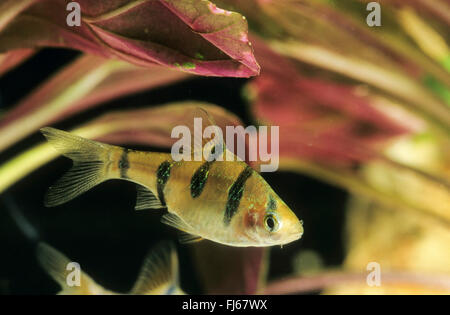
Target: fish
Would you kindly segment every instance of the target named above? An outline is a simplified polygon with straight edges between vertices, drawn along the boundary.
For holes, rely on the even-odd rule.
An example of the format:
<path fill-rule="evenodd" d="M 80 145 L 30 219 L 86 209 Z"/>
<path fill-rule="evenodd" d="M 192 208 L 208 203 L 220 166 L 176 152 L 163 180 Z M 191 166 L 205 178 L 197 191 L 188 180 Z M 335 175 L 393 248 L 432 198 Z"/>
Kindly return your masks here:
<path fill-rule="evenodd" d="M 286 244 L 299 239 L 303 234 L 303 224 L 295 214 L 273 190 L 260 174 L 242 160 L 214 159 L 206 158 L 191 161 L 181 160 L 175 161 L 171 153 L 136 151 L 83 138 L 67 132 L 49 127 L 40 130 L 54 148 L 65 156 L 73 160 L 73 167 L 48 190 L 45 200 L 45 205 L 50 207 L 60 205 L 74 198 L 106 180 L 120 179 L 137 183 L 137 193 L 136 210 L 153 209 L 166 209 L 167 213 L 163 215 L 162 222 L 183 232 L 179 240 L 183 243 L 196 242 L 205 239 L 225 245 L 237 247 L 260 247 Z M 230 154 L 224 143 L 211 141 L 200 145 L 200 150 L 211 149 L 211 154 L 222 148 L 223 154 Z M 194 156 L 199 149 L 197 144 L 191 148 Z M 211 125 L 215 125 L 209 116 L 205 116 Z"/>
<path fill-rule="evenodd" d="M 162 242 L 147 254 L 137 280 L 135 284 L 127 295 L 183 295 L 187 294 L 179 287 L 179 273 L 178 260 L 175 248 L 170 242 Z M 121 293 L 109 290 L 100 285 L 81 269 L 79 271 L 79 282 L 75 284 L 67 282 L 69 277 L 74 281 L 72 277 L 74 262 L 53 247 L 44 242 L 39 242 L 37 249 L 37 257 L 42 268 L 63 288 L 56 294 L 61 295 L 122 295 Z"/>

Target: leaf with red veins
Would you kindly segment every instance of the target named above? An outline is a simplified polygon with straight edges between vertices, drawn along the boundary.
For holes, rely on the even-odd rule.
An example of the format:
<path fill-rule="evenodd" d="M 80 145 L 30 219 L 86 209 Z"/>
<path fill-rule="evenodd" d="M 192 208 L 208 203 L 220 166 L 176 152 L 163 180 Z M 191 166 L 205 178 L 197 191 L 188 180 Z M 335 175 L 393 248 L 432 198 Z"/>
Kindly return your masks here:
<path fill-rule="evenodd" d="M 189 1 L 195 5 L 195 11 L 187 10 L 182 10 L 183 1 L 167 0 L 161 2 L 171 3 L 178 16 L 189 24 L 192 29 L 215 46 L 219 48 L 231 58 L 240 62 L 256 74 L 259 74 L 260 68 L 253 54 L 253 50 L 248 38 L 248 25 L 245 17 L 237 13 L 221 9 L 217 7 L 212 3 L 208 1 Z"/>
<path fill-rule="evenodd" d="M 79 0 L 82 12 L 82 25 L 78 27 L 69 27 L 66 23 L 67 13 L 64 2 L 54 0 L 43 0 L 30 8 L 15 19 L 0 36 L 0 52 L 12 49 L 46 46 L 68 47 L 107 57 L 115 56 L 138 65 L 145 66 L 155 63 L 187 72 L 207 76 L 248 77 L 259 74 L 260 69 L 253 54 L 253 50 L 248 39 L 248 26 L 245 17 L 237 13 L 223 10 L 206 0 L 180 0 L 176 1 L 162 0 L 120 0 L 104 2 L 89 0 Z"/>

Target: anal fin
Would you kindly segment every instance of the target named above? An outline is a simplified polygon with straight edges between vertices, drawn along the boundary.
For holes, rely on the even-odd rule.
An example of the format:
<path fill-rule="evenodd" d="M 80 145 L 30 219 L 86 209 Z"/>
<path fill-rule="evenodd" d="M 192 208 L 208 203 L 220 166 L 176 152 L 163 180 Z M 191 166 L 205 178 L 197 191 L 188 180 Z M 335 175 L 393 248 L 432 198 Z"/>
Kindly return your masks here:
<path fill-rule="evenodd" d="M 201 241 L 203 238 L 193 233 L 193 228 L 184 221 L 178 216 L 176 214 L 170 213 L 166 213 L 162 218 L 161 222 L 173 227 L 183 232 L 179 239 L 181 243 L 191 243 Z"/>
<path fill-rule="evenodd" d="M 203 240 L 203 238 L 199 236 L 191 234 L 184 232 L 183 231 L 179 237 L 179 239 L 180 243 L 185 244 L 191 243 L 195 243 Z"/>

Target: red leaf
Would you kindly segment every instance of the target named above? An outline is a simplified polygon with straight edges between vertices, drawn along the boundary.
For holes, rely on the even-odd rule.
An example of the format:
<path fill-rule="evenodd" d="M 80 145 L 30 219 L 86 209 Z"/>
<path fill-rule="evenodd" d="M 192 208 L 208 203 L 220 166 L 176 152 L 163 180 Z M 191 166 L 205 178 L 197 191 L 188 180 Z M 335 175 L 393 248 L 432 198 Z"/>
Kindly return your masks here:
<path fill-rule="evenodd" d="M 38 0 L 3 0 L 0 4 L 0 31 L 2 31 L 20 12 L 24 10 L 32 4 Z"/>
<path fill-rule="evenodd" d="M 196 261 L 195 265 L 202 284 L 207 294 L 237 294 L 241 295 L 256 294 L 260 288 L 262 278 L 265 271 L 265 248 L 237 248 L 214 244 L 206 241 L 195 245 L 194 252 Z"/>
<path fill-rule="evenodd" d="M 208 1 L 186 0 L 110 1 L 106 4 L 90 0 L 79 0 L 83 15 L 81 27 L 69 27 L 66 22 L 66 17 L 69 12 L 65 10 L 65 4 L 57 0 L 45 0 L 36 4 L 15 19 L 0 36 L 0 51 L 28 47 L 47 46 L 72 48 L 103 56 L 115 56 L 138 65 L 146 66 L 155 63 L 195 74 L 210 76 L 222 76 L 249 77 L 259 74 L 259 67 L 253 55 L 253 51 L 247 37 L 248 27 L 245 18 L 238 13 L 221 10 Z"/>
<path fill-rule="evenodd" d="M 367 160 L 376 157 L 375 145 L 392 137 L 409 131 L 390 119 L 374 107 L 366 97 L 358 95 L 353 87 L 320 79 L 303 76 L 289 60 L 278 55 L 272 51 L 260 41 L 253 39 L 256 49 L 257 55 L 263 66 L 264 71 L 248 85 L 249 94 L 253 95 L 252 106 L 254 116 L 263 123 L 280 126 L 280 156 L 294 158 L 299 157 L 335 165 L 348 165 L 355 162 Z"/>
<path fill-rule="evenodd" d="M 16 50 L 8 52 L 2 55 L 0 55 L 0 76 L 4 74 L 30 57 L 35 53 L 35 51 L 31 49 L 18 49 L 20 50 Z"/>
<path fill-rule="evenodd" d="M 114 72 L 110 75 L 102 82 L 90 93 L 71 106 L 71 108 L 61 114 L 61 117 L 69 116 L 74 113 L 82 111 L 93 106 L 97 106 L 107 101 L 135 93 L 141 91 L 148 90 L 162 86 L 171 84 L 175 82 L 190 78 L 189 74 L 171 70 L 157 65 L 150 65 L 146 68 L 130 66 L 126 69 Z"/>

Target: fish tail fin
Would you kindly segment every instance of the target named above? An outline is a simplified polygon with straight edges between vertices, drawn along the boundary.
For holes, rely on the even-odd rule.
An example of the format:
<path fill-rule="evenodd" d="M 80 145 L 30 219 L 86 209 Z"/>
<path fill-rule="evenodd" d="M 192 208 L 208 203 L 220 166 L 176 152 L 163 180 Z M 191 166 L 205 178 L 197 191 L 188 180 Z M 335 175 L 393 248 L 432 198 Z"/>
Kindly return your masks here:
<path fill-rule="evenodd" d="M 45 199 L 45 206 L 50 207 L 56 206 L 66 202 L 87 191 L 93 187 L 108 179 L 108 167 L 112 150 L 117 147 L 97 142 L 80 137 L 70 133 L 49 127 L 41 128 L 42 133 L 56 150 L 65 156 L 73 160 L 73 167 L 48 190 Z"/>
<path fill-rule="evenodd" d="M 130 293 L 133 294 L 160 294 L 164 295 L 185 294 L 179 287 L 179 270 L 178 259 L 175 247 L 171 242 L 162 242 L 146 256 L 146 257 L 137 281 Z"/>
<path fill-rule="evenodd" d="M 74 264 L 71 260 L 51 246 L 43 242 L 40 242 L 37 247 L 37 258 L 41 266 L 62 288 L 62 291 L 58 294 L 69 295 L 78 295 L 87 293 L 95 287 L 98 286 L 91 278 L 79 270 L 78 279 L 79 280 L 70 278 L 73 283 L 69 283 L 69 277 L 71 273 L 73 273 L 70 263 Z"/>

